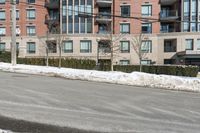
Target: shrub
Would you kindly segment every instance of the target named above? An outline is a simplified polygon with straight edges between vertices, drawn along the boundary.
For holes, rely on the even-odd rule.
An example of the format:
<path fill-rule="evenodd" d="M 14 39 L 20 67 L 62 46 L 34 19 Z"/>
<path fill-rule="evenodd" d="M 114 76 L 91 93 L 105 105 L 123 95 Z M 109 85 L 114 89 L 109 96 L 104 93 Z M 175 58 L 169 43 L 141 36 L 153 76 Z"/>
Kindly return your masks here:
<path fill-rule="evenodd" d="M 143 71 L 143 72 L 155 74 L 161 74 L 172 75 L 183 76 L 196 77 L 198 73 L 199 69 L 197 66 L 173 66 L 167 65 L 163 66 L 155 65 L 144 65 L 142 69 Z M 139 65 L 129 65 L 125 66 L 121 65 L 118 65 L 114 66 L 114 68 L 115 71 L 120 71 L 129 73 L 135 71 L 139 71 Z"/>

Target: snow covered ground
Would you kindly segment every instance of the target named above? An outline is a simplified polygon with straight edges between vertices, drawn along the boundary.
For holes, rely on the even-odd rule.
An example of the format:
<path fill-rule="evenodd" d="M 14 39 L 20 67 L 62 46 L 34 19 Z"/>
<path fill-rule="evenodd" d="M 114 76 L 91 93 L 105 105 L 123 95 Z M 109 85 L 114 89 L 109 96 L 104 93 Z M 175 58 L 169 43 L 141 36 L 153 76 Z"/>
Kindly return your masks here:
<path fill-rule="evenodd" d="M 13 132 L 5 130 L 0 129 L 0 133 L 13 133 Z"/>
<path fill-rule="evenodd" d="M 92 81 L 120 84 L 137 86 L 156 87 L 165 89 L 178 90 L 182 90 L 189 91 L 200 92 L 200 79 L 198 78 L 183 77 L 177 76 L 160 75 L 150 74 L 138 72 L 127 73 L 119 72 L 106 72 L 91 70 L 82 70 L 78 69 L 62 68 L 61 69 L 54 67 L 39 66 L 27 65 L 20 65 L 12 66 L 11 64 L 7 63 L 0 63 L 0 70 L 5 71 L 22 73 L 35 74 L 52 76 L 56 76 L 63 77 L 69 79 L 85 80 Z"/>

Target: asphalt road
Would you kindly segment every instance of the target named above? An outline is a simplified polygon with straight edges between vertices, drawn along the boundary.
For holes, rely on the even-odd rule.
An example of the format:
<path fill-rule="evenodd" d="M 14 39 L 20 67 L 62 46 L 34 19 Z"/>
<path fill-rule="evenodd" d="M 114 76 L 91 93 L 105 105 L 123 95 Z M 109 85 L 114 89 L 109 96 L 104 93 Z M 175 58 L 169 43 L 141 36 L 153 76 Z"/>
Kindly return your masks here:
<path fill-rule="evenodd" d="M 50 77 L 29 75 L 21 74 L 0 72 L 0 115 L 20 120 L 25 120 L 40 123 L 49 124 L 62 127 L 67 127 L 99 131 L 105 131 L 117 133 L 117 132 L 144 133 L 199 133 L 200 129 L 200 93 L 173 91 L 151 88 L 127 86 L 83 81 L 72 80 Z M 1 125 L 0 123 L 0 128 L 5 128 Z M 21 128 L 26 128 L 22 126 Z"/>

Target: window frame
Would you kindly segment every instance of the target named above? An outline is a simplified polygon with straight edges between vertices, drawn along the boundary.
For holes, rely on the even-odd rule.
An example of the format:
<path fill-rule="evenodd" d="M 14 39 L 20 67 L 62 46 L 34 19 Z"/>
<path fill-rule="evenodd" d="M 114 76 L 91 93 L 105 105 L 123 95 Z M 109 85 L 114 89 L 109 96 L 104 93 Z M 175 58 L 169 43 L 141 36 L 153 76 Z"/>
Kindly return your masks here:
<path fill-rule="evenodd" d="M 120 8 L 121 11 L 120 12 L 121 16 L 124 17 L 130 17 L 131 13 L 131 6 L 129 5 L 121 5 Z M 128 8 L 127 7 L 128 11 L 127 9 L 128 13 L 126 14 L 124 14 L 123 10 L 124 12 L 123 8 L 124 10 L 127 6 Z"/>
<path fill-rule="evenodd" d="M 27 53 L 30 54 L 35 54 L 36 52 L 36 43 L 34 42 L 27 42 Z M 34 50 L 31 51 L 30 47 L 31 48 L 30 46 L 31 44 L 34 45 Z"/>
<path fill-rule="evenodd" d="M 186 39 L 185 42 L 185 48 L 186 52 L 188 50 L 194 50 L 194 39 Z M 189 41 L 193 42 L 190 44 L 193 46 L 189 46 L 192 48 L 187 48 L 187 47 Z"/>
<path fill-rule="evenodd" d="M 63 41 L 63 52 L 66 53 L 73 53 L 73 41 L 71 40 L 66 40 L 68 41 Z M 65 45 L 66 47 L 65 43 L 66 45 L 66 43 L 71 43 L 71 49 L 66 49 Z"/>
<path fill-rule="evenodd" d="M 26 9 L 26 17 L 28 20 L 32 20 L 36 19 L 36 9 L 34 8 L 30 8 Z M 30 12 L 33 11 L 34 11 L 34 16 L 32 16 L 34 17 L 30 16 Z"/>
<path fill-rule="evenodd" d="M 80 48 L 80 53 L 92 53 L 92 41 L 90 40 L 80 40 Z M 82 49 L 82 46 L 81 45 L 84 45 L 81 43 L 86 43 L 87 41 L 87 45 L 89 46 L 86 46 L 90 49 Z"/>
<path fill-rule="evenodd" d="M 147 4 L 149 5 L 145 4 L 147 5 L 142 5 L 141 8 L 141 12 L 142 16 L 147 16 L 145 17 L 152 16 L 152 5 Z M 143 7 L 148 7 L 148 13 L 147 14 L 143 14 Z M 150 6 L 150 9 L 149 8 Z M 150 14 L 149 12 L 150 11 Z"/>
<path fill-rule="evenodd" d="M 120 33 L 126 34 L 130 34 L 130 23 L 120 23 Z M 125 26 L 128 25 L 128 31 L 126 31 L 128 32 L 124 31 L 124 27 L 122 26 Z"/>
<path fill-rule="evenodd" d="M 130 41 L 120 41 L 120 52 L 123 53 L 130 53 Z M 124 43 L 127 43 L 128 45 L 128 49 L 126 50 L 122 49 L 125 47 L 123 47 Z"/>

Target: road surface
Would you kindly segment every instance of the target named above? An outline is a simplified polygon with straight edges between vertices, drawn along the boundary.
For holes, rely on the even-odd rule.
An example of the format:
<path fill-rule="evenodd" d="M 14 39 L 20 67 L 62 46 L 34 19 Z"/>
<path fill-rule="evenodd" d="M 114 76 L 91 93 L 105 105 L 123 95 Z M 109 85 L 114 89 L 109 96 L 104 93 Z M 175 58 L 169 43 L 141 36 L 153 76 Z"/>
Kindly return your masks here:
<path fill-rule="evenodd" d="M 48 124 L 63 127 L 69 127 L 89 130 L 113 132 L 148 133 L 199 133 L 200 129 L 200 93 L 185 92 L 165 90 L 153 88 L 139 87 L 128 86 L 84 81 L 70 80 L 58 78 L 41 76 L 30 75 L 11 73 L 0 72 L 0 116 L 4 116 L 20 120 L 25 120 L 40 123 Z M 0 129 L 5 128 L 0 125 Z"/>

